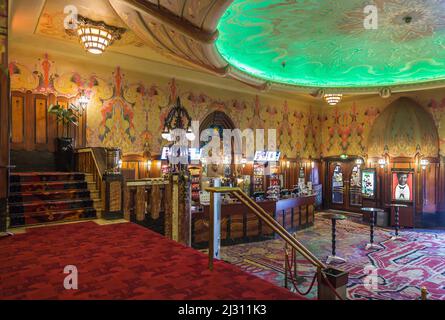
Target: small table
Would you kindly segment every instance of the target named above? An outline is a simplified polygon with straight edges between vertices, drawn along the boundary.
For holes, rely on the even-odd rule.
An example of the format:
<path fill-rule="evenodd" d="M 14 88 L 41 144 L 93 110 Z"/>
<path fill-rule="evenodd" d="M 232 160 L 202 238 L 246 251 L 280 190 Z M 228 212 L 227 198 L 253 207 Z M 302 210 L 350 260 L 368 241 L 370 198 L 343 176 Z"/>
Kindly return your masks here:
<path fill-rule="evenodd" d="M 407 205 L 403 204 L 388 204 L 385 206 L 392 208 L 392 206 L 395 210 L 395 235 L 391 237 L 390 241 L 391 240 L 404 240 L 399 235 L 400 224 L 399 219 L 399 209 L 402 207 L 408 207 Z"/>
<path fill-rule="evenodd" d="M 377 244 L 374 244 L 374 234 L 375 218 L 375 214 L 378 212 L 383 212 L 383 210 L 379 208 L 374 208 L 370 207 L 372 208 L 362 208 L 361 210 L 366 212 L 370 212 L 371 213 L 370 226 L 370 244 L 369 242 L 366 246 L 366 250 L 373 249 L 378 249 L 382 248 Z"/>
<path fill-rule="evenodd" d="M 328 257 L 326 263 L 329 264 L 332 262 L 343 263 L 347 262 L 346 261 L 346 259 L 336 256 L 336 221 L 339 220 L 344 220 L 347 218 L 343 215 L 337 214 L 327 214 L 323 215 L 323 218 L 330 219 L 331 219 L 332 223 L 332 255 Z"/>

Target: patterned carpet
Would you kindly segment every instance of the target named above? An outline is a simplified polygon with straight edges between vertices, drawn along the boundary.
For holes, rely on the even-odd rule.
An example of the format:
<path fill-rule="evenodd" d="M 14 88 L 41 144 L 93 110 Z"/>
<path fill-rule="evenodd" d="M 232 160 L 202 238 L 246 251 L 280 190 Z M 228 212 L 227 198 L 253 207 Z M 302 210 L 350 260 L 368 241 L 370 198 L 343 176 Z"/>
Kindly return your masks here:
<path fill-rule="evenodd" d="M 235 266 L 219 261 L 215 262 L 214 271 L 209 271 L 207 267 L 208 259 L 206 255 L 167 239 L 152 231 L 132 223 L 113 224 L 100 226 L 94 222 L 79 222 L 79 223 L 28 229 L 26 233 L 0 239 L 0 300 L 9 299 L 29 300 L 40 299 L 73 299 L 86 300 L 109 299 L 202 300 L 241 300 L 259 299 L 263 300 L 286 299 L 301 299 L 299 296 L 242 271 Z M 78 290 L 66 290 L 63 285 L 66 276 L 63 272 L 66 265 L 76 265 L 78 272 Z"/>
<path fill-rule="evenodd" d="M 388 241 L 391 230 L 377 228 L 375 234 L 375 242 L 381 244 L 381 249 L 366 251 L 365 247 L 369 240 L 369 226 L 346 220 L 337 222 L 337 255 L 347 259 L 347 263 L 336 266 L 349 272 L 349 279 L 347 295 L 349 299 L 360 300 L 388 299 L 401 300 L 419 299 L 421 287 L 427 287 L 429 294 L 428 299 L 445 300 L 445 232 L 436 232 L 404 230 L 401 233 L 406 241 Z M 256 243 L 245 244 L 222 248 L 221 253 L 223 259 L 240 267 L 244 270 L 280 286 L 284 286 L 284 242 L 279 239 Z M 315 227 L 298 232 L 297 237 L 305 246 L 324 262 L 331 251 L 331 222 L 322 218 L 317 213 Z M 314 274 L 315 269 L 298 256 L 299 291 L 307 289 Z M 364 281 L 372 268 L 376 268 L 378 279 L 378 287 L 371 288 L 365 285 Z M 317 296 L 317 290 L 316 286 L 307 298 L 313 298 Z"/>

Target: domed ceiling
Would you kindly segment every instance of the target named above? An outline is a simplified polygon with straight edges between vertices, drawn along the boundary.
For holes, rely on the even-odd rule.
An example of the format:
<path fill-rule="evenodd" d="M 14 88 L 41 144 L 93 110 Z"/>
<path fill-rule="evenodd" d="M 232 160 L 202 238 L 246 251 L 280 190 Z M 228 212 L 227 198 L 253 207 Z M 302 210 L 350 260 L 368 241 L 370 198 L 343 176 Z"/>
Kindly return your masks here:
<path fill-rule="evenodd" d="M 273 87 L 291 89 L 302 92 L 316 93 L 322 90 L 326 93 L 387 93 L 445 86 L 445 0 L 373 0 L 378 14 L 377 29 L 366 29 L 364 23 L 366 16 L 364 9 L 371 1 L 363 0 L 331 1 L 321 0 L 226 0 L 174 1 L 175 7 L 170 0 L 109 0 L 116 11 L 127 24 L 141 39 L 154 44 L 166 54 L 188 61 L 219 75 L 232 77 L 262 89 Z"/>
<path fill-rule="evenodd" d="M 356 87 L 389 86 L 445 79 L 445 1 L 409 1 L 403 0 L 379 1 L 377 30 L 364 28 L 365 15 L 363 10 L 370 1 L 357 0 L 337 1 L 316 0 L 296 1 L 270 0 L 266 1 L 244 0 L 235 0 L 220 20 L 218 27 L 220 35 L 216 43 L 218 50 L 230 64 L 248 73 L 268 80 L 295 85 L 319 87 Z"/>

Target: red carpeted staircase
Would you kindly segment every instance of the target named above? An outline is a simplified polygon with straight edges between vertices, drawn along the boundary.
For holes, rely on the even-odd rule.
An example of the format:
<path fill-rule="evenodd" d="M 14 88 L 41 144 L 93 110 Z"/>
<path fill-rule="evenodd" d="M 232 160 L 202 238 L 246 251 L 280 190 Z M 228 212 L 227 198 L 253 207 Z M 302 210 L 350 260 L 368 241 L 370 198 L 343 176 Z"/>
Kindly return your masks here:
<path fill-rule="evenodd" d="M 10 219 L 10 227 L 17 227 L 43 223 L 63 221 L 74 221 L 84 219 L 96 218 L 99 209 L 101 211 L 101 202 L 99 198 L 99 193 L 95 188 L 95 184 L 91 175 L 82 173 L 34 172 L 25 173 L 12 173 L 10 179 L 9 213 Z"/>

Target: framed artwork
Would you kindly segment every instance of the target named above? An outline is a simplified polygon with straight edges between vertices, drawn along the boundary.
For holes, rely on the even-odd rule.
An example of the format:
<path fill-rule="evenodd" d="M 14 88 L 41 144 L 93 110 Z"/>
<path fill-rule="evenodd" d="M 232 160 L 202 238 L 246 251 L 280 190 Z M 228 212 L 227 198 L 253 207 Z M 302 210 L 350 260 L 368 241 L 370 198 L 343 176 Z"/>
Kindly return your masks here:
<path fill-rule="evenodd" d="M 361 175 L 361 189 L 362 197 L 368 199 L 375 199 L 376 195 L 376 170 L 374 169 L 363 169 Z"/>
<path fill-rule="evenodd" d="M 412 202 L 414 198 L 414 172 L 407 170 L 392 170 L 392 200 L 402 202 Z"/>

